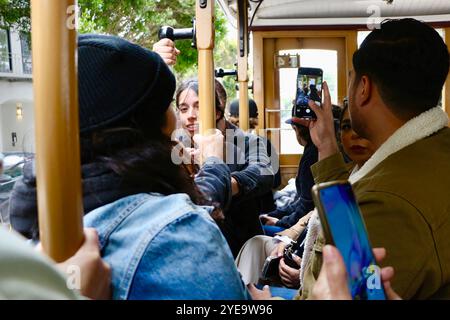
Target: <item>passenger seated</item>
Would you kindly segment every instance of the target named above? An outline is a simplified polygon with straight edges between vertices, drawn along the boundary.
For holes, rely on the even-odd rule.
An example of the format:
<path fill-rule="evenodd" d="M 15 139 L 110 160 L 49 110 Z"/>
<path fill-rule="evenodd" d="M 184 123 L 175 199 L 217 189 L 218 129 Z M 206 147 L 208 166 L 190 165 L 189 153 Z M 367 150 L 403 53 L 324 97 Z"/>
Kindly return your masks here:
<path fill-rule="evenodd" d="M 259 119 L 258 108 L 256 103 L 253 99 L 249 99 L 249 126 L 250 130 L 255 130 L 257 127 L 259 123 Z M 239 100 L 233 100 L 230 105 L 229 107 L 228 120 L 234 125 L 238 127 L 239 127 Z"/>
<path fill-rule="evenodd" d="M 176 143 L 169 139 L 176 126 L 175 110 L 170 106 L 175 89 L 175 78 L 159 55 L 117 37 L 96 35 L 81 35 L 79 39 L 79 85 L 81 148 L 83 175 L 84 200 L 86 212 L 85 225 L 98 230 L 102 255 L 112 268 L 113 299 L 247 299 L 247 292 L 241 281 L 231 253 L 222 234 L 210 215 L 213 208 L 183 165 L 173 163 L 173 151 Z M 195 140 L 200 144 L 206 164 L 213 164 L 219 175 L 218 180 L 230 180 L 230 171 L 220 158 L 222 151 L 223 138 L 220 133 L 209 137 L 199 137 Z M 16 190 L 16 196 L 12 198 L 12 209 L 29 204 L 34 195 L 33 184 L 25 179 Z M 202 148 L 204 146 L 218 145 L 218 148 Z"/>
<path fill-rule="evenodd" d="M 281 184 L 281 174 L 280 170 L 275 169 L 279 167 L 279 156 L 276 150 L 269 139 L 260 136 L 261 139 L 264 139 L 264 142 L 267 148 L 267 153 L 271 160 L 271 165 L 274 172 L 274 179 L 272 189 L 277 189 Z M 253 133 L 257 134 L 256 129 L 258 125 L 258 107 L 256 103 L 253 99 L 249 99 L 249 128 Z M 271 190 L 260 197 L 260 212 L 269 212 L 275 210 L 273 190 Z M 240 107 L 239 100 L 233 100 L 231 103 L 229 108 L 228 121 L 237 127 L 239 127 L 239 111 Z M 276 163 L 272 163 L 272 159 L 276 161 Z"/>
<path fill-rule="evenodd" d="M 297 195 L 293 203 L 283 208 L 276 210 L 261 217 L 264 223 L 264 228 L 267 235 L 272 236 L 276 233 L 281 232 L 285 229 L 293 226 L 313 209 L 314 205 L 311 194 L 311 190 L 314 184 L 314 180 L 311 171 L 311 166 L 317 162 L 318 158 L 318 151 L 311 139 L 309 129 L 302 125 L 295 122 L 295 118 L 287 119 L 286 123 L 291 124 L 296 133 L 297 140 L 299 144 L 305 147 L 303 155 L 300 162 L 299 169 L 296 179 Z M 335 124 L 336 132 L 339 131 L 339 121 L 342 111 L 339 106 L 333 104 L 333 116 L 335 120 Z"/>
<path fill-rule="evenodd" d="M 312 289 L 311 300 L 353 300 L 347 283 L 349 281 L 345 264 L 339 251 L 334 246 L 326 245 L 323 250 L 323 263 L 318 280 Z M 386 267 L 381 269 L 380 275 L 383 285 L 387 300 L 401 300 L 401 297 L 392 289 L 391 282 L 394 278 L 394 269 L 391 267 Z M 272 299 L 272 290 L 266 285 L 263 290 L 259 290 L 254 286 L 250 284 L 249 290 L 254 300 L 268 300 Z M 373 249 L 374 256 L 378 264 L 382 263 L 386 256 L 386 250 L 383 248 Z"/>
<path fill-rule="evenodd" d="M 296 133 L 297 142 L 304 147 L 304 152 L 299 164 L 298 172 L 296 178 L 296 186 L 297 194 L 293 203 L 281 209 L 277 209 L 267 214 L 262 215 L 261 219 L 264 225 L 265 234 L 272 237 L 275 233 L 280 232 L 295 225 L 300 219 L 314 208 L 314 205 L 311 194 L 311 190 L 314 185 L 314 179 L 313 179 L 310 167 L 318 161 L 318 154 L 317 149 L 312 141 L 309 133 L 309 129 L 301 125 L 294 123 L 291 118 L 285 122 L 290 124 Z"/>

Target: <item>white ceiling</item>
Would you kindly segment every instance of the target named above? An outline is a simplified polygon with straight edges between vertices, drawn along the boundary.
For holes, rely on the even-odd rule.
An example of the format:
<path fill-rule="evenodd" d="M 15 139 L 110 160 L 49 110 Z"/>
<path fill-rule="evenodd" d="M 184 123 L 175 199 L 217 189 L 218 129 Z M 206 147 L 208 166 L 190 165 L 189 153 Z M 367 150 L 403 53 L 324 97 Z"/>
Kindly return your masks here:
<path fill-rule="evenodd" d="M 388 18 L 411 17 L 429 22 L 450 22 L 450 0 L 394 0 L 392 4 L 388 4 L 383 0 L 263 0 L 254 19 L 253 26 L 275 26 L 298 25 L 337 25 L 360 24 L 365 25 L 371 17 L 379 16 L 382 20 Z M 219 0 L 220 4 L 228 16 L 234 19 L 236 12 L 236 0 Z M 257 4 L 257 0 L 251 2 L 252 9 L 249 15 L 252 16 Z"/>

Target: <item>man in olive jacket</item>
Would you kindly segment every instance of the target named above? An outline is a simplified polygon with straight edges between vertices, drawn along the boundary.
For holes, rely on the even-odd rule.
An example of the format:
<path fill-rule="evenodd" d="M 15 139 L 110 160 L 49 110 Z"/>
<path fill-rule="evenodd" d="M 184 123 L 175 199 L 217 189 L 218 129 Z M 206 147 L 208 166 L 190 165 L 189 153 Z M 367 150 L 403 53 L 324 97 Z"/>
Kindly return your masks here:
<path fill-rule="evenodd" d="M 435 30 L 421 22 L 411 19 L 387 21 L 369 35 L 353 58 L 354 70 L 351 75 L 349 94 L 349 108 L 354 130 L 361 136 L 371 141 L 378 148 L 372 158 L 361 168 L 349 176 L 342 157 L 338 152 L 332 125 L 331 104 L 327 85 L 324 92 L 325 100 L 322 109 L 310 104 L 317 114 L 317 120 L 309 124 L 313 140 L 319 151 L 319 162 L 312 168 L 316 184 L 334 180 L 349 179 L 353 186 L 373 247 L 383 247 L 387 249 L 388 255 L 382 265 L 395 267 L 393 287 L 404 299 L 450 299 L 450 132 L 447 115 L 438 105 L 444 83 L 449 71 L 449 49 Z M 320 232 L 304 270 L 301 298 L 307 299 L 318 276 L 322 263 L 321 250 L 325 240 L 322 232 Z"/>

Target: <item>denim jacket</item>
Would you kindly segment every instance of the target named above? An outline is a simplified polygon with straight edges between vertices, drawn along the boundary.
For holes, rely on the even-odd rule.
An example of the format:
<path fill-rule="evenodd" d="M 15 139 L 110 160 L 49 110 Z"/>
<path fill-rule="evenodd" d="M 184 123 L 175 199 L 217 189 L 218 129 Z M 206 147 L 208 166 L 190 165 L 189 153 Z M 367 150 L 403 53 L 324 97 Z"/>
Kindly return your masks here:
<path fill-rule="evenodd" d="M 82 165 L 82 177 L 83 205 L 85 214 L 105 205 L 114 202 L 127 196 L 133 195 L 142 192 L 132 187 L 122 185 L 123 179 L 102 163 L 90 163 Z M 37 201 L 35 167 L 35 162 L 31 161 L 24 166 L 23 173 L 23 177 L 17 181 L 12 192 L 10 202 L 10 217 L 13 228 L 27 238 L 31 238 L 37 242 L 39 240 L 38 227 Z M 206 199 L 224 208 L 228 207 L 231 200 L 231 192 L 230 171 L 227 165 L 221 160 L 214 157 L 209 157 L 195 178 L 195 183 Z"/>
<path fill-rule="evenodd" d="M 85 226 L 96 228 L 99 234 L 100 245 L 103 258 L 112 268 L 113 298 L 123 300 L 195 300 L 199 299 L 234 300 L 248 299 L 249 297 L 234 263 L 233 257 L 221 232 L 209 215 L 208 208 L 194 205 L 186 194 L 178 194 L 167 196 L 156 194 L 139 194 L 124 198 L 94 210 L 84 217 Z"/>

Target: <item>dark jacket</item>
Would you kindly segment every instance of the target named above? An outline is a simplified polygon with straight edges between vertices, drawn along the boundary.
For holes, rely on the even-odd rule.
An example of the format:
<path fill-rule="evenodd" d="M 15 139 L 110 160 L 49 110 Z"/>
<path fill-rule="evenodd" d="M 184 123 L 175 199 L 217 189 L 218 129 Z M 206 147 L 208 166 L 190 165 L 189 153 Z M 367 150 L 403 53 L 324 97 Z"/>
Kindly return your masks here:
<path fill-rule="evenodd" d="M 274 200 L 274 194 L 273 190 L 275 190 L 279 188 L 281 184 L 281 175 L 279 163 L 279 156 L 275 148 L 271 143 L 270 139 L 264 139 L 264 143 L 266 144 L 267 149 L 267 153 L 271 161 L 271 165 L 274 172 L 274 178 L 272 188 L 273 189 L 269 191 L 260 198 L 261 206 L 261 213 L 273 212 L 276 208 Z M 277 163 L 272 162 L 273 159 L 276 159 Z"/>
<path fill-rule="evenodd" d="M 100 163 L 91 163 L 82 166 L 82 182 L 84 213 L 86 214 L 98 208 L 128 196 L 142 192 L 132 188 L 123 186 L 122 182 L 122 178 L 114 173 L 104 165 Z M 12 227 L 28 239 L 39 240 L 37 208 L 36 180 L 33 160 L 24 166 L 23 176 L 15 185 L 10 198 L 10 218 Z M 205 197 L 212 202 L 217 203 L 221 206 L 226 206 L 230 202 L 231 196 L 230 172 L 227 166 L 219 159 L 212 158 L 208 160 L 195 178 L 196 184 Z"/>
<path fill-rule="evenodd" d="M 311 166 L 315 164 L 318 160 L 318 153 L 317 149 L 313 143 L 308 143 L 305 148 L 304 153 L 300 162 L 298 173 L 296 179 L 296 184 L 297 194 L 296 198 L 292 204 L 281 210 L 279 209 L 269 214 L 271 216 L 280 219 L 276 225 L 285 228 L 289 228 L 293 226 L 304 216 L 314 209 L 314 203 L 311 194 L 311 190 L 315 183 L 311 170 Z"/>
<path fill-rule="evenodd" d="M 231 171 L 232 177 L 236 179 L 240 187 L 240 194 L 234 197 L 229 208 L 225 213 L 225 221 L 224 234 L 230 246 L 234 256 L 236 257 L 244 243 L 254 236 L 263 234 L 263 230 L 259 218 L 261 210 L 261 197 L 271 191 L 274 181 L 274 175 L 267 152 L 267 148 L 263 139 L 253 134 L 245 133 L 234 125 L 227 123 L 227 130 L 234 132 L 234 138 L 230 142 L 230 135 L 228 135 L 227 141 L 235 146 L 232 156 L 228 152 L 231 149 L 227 148 L 227 159 L 226 161 Z"/>

